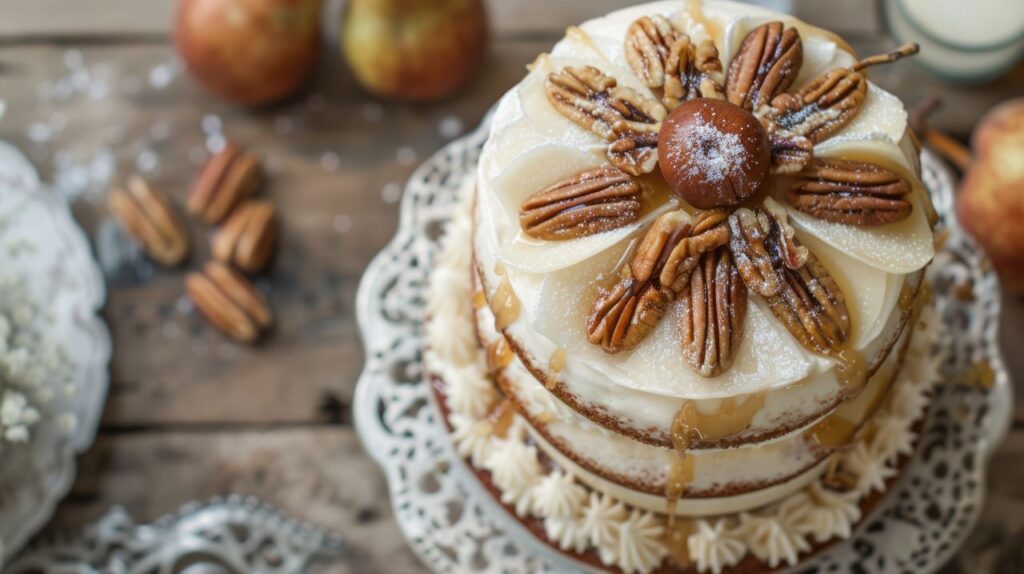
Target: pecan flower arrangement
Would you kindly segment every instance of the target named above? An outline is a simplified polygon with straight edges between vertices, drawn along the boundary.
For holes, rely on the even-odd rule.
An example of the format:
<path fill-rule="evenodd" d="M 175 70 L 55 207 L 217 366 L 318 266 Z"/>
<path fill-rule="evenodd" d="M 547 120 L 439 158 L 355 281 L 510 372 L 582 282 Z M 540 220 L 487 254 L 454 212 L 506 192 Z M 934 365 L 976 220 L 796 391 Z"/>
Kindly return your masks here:
<path fill-rule="evenodd" d="M 905 219 L 912 213 L 911 184 L 887 167 L 860 161 L 815 157 L 814 146 L 830 138 L 856 118 L 869 92 L 864 69 L 916 53 L 914 44 L 833 69 L 791 92 L 804 61 L 800 32 L 775 21 L 750 30 L 726 70 L 711 39 L 694 40 L 664 17 L 642 17 L 631 23 L 623 51 L 635 75 L 660 101 L 622 84 L 596 67 L 567 65 L 548 74 L 544 86 L 548 102 L 563 116 L 607 142 L 606 164 L 579 173 L 531 195 L 519 208 L 522 232 L 537 240 L 562 241 L 614 230 L 640 221 L 645 181 L 658 176 L 686 205 L 658 216 L 594 302 L 585 323 L 589 341 L 611 354 L 635 348 L 665 317 L 671 304 L 678 302 L 682 354 L 697 373 L 711 378 L 729 369 L 742 341 L 750 291 L 763 298 L 774 315 L 805 348 L 821 354 L 839 355 L 851 334 L 846 295 L 811 250 L 797 239 L 787 208 L 832 223 L 861 227 L 885 226 Z"/>

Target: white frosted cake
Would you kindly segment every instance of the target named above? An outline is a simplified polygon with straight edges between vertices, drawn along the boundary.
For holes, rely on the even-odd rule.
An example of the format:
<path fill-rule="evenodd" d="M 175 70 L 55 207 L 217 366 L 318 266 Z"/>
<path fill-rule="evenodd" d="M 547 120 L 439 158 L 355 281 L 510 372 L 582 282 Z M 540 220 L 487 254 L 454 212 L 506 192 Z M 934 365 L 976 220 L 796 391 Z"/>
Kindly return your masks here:
<path fill-rule="evenodd" d="M 837 36 L 787 16 L 736 2 L 660 2 L 634 7 L 569 28 L 565 38 L 531 64 L 528 75 L 497 105 L 476 176 L 462 191 L 431 280 L 425 357 L 458 451 L 495 496 L 547 543 L 593 566 L 626 572 L 757 571 L 791 566 L 832 541 L 848 537 L 867 509 L 885 492 L 911 450 L 935 372 L 926 355 L 932 328 L 923 274 L 934 253 L 932 207 L 919 177 L 918 152 L 902 102 L 868 80 L 868 68 L 913 53 L 913 45 L 862 60 Z"/>

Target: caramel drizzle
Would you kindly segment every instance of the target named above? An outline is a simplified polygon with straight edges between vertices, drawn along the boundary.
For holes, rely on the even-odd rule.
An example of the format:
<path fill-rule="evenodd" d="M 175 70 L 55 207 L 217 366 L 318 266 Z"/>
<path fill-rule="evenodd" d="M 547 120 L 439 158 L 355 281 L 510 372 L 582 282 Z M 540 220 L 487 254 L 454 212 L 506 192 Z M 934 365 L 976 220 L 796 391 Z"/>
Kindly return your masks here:
<path fill-rule="evenodd" d="M 521 304 L 518 298 L 514 292 L 507 278 L 503 278 L 495 292 L 491 300 L 491 307 L 495 317 L 495 330 L 502 331 L 517 319 L 520 313 Z"/>
<path fill-rule="evenodd" d="M 491 424 L 491 434 L 498 438 L 506 438 L 516 415 L 516 410 L 513 402 L 509 399 L 505 397 L 488 415 L 488 420 Z"/>
<path fill-rule="evenodd" d="M 837 412 L 833 412 L 817 423 L 808 431 L 809 437 L 816 443 L 824 447 L 831 448 L 838 448 L 848 445 L 852 440 L 857 428 L 856 424 L 843 417 Z"/>
<path fill-rule="evenodd" d="M 640 208 L 637 219 L 641 219 L 670 202 L 674 202 L 677 196 L 670 189 L 662 176 L 653 173 L 642 175 L 637 178 L 641 187 L 641 191 L 639 199 L 640 203 Z"/>
<path fill-rule="evenodd" d="M 689 566 L 692 562 L 688 547 L 688 540 L 690 536 L 696 532 L 696 526 L 694 521 L 684 519 L 668 526 L 665 531 L 664 542 L 668 550 L 670 560 L 680 567 L 685 568 Z M 670 514 L 670 522 L 674 516 Z"/>
<path fill-rule="evenodd" d="M 847 347 L 841 350 L 833 355 L 838 362 L 836 374 L 840 387 L 847 388 L 862 389 L 867 384 L 868 378 L 868 365 L 863 353 L 852 348 Z"/>
<path fill-rule="evenodd" d="M 693 480 L 696 460 L 686 454 L 695 439 L 712 440 L 733 436 L 748 428 L 755 415 L 764 407 L 764 393 L 750 395 L 741 403 L 733 396 L 722 400 L 717 411 L 711 414 L 702 413 L 698 410 L 695 401 L 685 401 L 674 418 L 671 433 L 674 457 L 670 465 L 665 494 L 669 528 L 673 527 L 675 523 L 677 502 L 685 491 L 686 485 Z"/>
<path fill-rule="evenodd" d="M 553 390 L 557 383 L 556 376 L 564 370 L 567 359 L 567 351 L 559 346 L 552 354 L 549 363 L 549 367 L 550 375 L 545 382 L 545 385 L 548 390 Z"/>
<path fill-rule="evenodd" d="M 492 373 L 496 373 L 506 367 L 512 362 L 514 355 L 506 339 L 502 336 L 497 341 L 490 343 L 487 347 L 486 360 L 488 368 Z"/>
<path fill-rule="evenodd" d="M 486 296 L 482 291 L 475 291 L 472 298 L 472 306 L 475 311 L 481 309 L 487 305 L 487 301 Z"/>

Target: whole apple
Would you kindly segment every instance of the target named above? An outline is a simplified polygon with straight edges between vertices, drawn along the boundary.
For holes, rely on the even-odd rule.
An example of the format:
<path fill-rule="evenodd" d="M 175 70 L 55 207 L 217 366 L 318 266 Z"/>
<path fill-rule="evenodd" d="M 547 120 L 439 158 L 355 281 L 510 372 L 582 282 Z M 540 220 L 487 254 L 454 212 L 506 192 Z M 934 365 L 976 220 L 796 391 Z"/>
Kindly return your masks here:
<path fill-rule="evenodd" d="M 271 103 L 292 94 L 302 86 L 315 65 L 320 39 L 319 19 L 321 0 L 179 0 L 174 37 L 177 49 L 194 78 L 209 91 L 233 103 L 248 106 L 256 106 Z"/>
<path fill-rule="evenodd" d="M 1024 292 L 1024 227 L 1021 223 L 1024 219 L 1024 99 L 1017 99 L 1002 104 L 987 114 L 981 121 L 972 138 L 975 159 L 965 175 L 957 199 L 957 214 L 960 221 L 982 247 L 995 265 L 1005 286 L 1016 292 Z"/>
<path fill-rule="evenodd" d="M 469 80 L 486 55 L 487 27 L 485 10 L 481 0 L 348 0 L 341 37 L 343 52 L 361 85 L 378 96 L 415 101 L 426 101 L 440 99 L 453 94 Z"/>

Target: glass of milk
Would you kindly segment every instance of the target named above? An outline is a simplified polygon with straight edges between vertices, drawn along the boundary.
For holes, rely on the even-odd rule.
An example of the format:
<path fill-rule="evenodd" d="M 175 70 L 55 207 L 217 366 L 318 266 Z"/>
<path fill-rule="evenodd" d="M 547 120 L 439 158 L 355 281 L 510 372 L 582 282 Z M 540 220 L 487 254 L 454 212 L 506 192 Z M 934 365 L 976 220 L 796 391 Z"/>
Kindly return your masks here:
<path fill-rule="evenodd" d="M 996 78 L 1012 67 L 1024 54 L 1024 0 L 884 0 L 884 11 L 892 34 L 901 42 L 914 41 L 920 45 L 921 53 L 913 59 L 938 76 L 958 82 L 976 83 Z"/>

